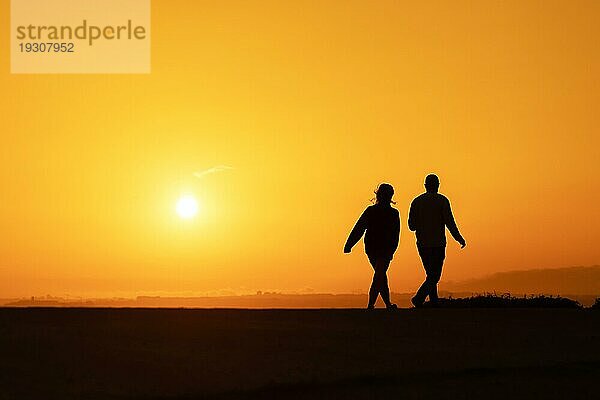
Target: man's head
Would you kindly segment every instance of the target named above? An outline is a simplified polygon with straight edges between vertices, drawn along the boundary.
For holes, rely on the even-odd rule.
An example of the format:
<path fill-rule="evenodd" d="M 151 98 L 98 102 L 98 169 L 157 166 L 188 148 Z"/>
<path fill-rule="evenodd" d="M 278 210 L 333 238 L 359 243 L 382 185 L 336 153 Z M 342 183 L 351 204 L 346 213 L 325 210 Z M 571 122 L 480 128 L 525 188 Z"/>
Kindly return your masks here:
<path fill-rule="evenodd" d="M 436 193 L 437 193 L 439 188 L 440 184 L 439 178 L 434 174 L 429 174 L 425 179 L 425 187 L 427 192 Z"/>

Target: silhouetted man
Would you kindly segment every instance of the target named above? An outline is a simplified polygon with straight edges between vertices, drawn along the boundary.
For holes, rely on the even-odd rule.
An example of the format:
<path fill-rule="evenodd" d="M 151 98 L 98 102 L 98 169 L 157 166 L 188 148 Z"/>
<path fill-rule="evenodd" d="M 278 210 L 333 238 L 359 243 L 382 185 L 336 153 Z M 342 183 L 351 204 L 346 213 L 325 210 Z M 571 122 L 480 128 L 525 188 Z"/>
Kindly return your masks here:
<path fill-rule="evenodd" d="M 425 178 L 426 192 L 414 199 L 410 207 L 408 223 L 409 229 L 416 232 L 417 246 L 426 274 L 426 279 L 412 299 L 414 307 L 421 307 L 428 295 L 432 305 L 438 302 L 437 285 L 440 279 L 445 255 L 446 240 L 445 227 L 449 230 L 455 240 L 464 248 L 467 244 L 458 229 L 453 216 L 449 200 L 444 196 L 438 193 L 440 183 L 437 175 L 431 174 Z"/>

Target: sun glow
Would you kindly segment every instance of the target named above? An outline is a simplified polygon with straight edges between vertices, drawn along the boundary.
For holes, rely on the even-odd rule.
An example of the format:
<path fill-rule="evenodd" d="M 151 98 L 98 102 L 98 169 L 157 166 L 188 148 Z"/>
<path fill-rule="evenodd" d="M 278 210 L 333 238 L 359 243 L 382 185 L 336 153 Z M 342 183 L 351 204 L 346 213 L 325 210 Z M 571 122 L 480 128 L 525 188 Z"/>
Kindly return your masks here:
<path fill-rule="evenodd" d="M 190 219 L 196 216 L 198 212 L 198 203 L 195 197 L 189 195 L 185 195 L 180 197 L 176 205 L 176 211 L 179 216 L 184 219 Z"/>

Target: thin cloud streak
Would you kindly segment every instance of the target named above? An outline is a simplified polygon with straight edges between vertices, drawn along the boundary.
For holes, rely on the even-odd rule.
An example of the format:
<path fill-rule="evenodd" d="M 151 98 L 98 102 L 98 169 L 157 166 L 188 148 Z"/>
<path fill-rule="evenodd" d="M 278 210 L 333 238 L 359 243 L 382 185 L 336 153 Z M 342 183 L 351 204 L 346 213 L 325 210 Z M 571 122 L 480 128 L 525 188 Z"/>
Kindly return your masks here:
<path fill-rule="evenodd" d="M 229 166 L 223 165 L 217 165 L 219 166 L 212 167 L 208 169 L 200 171 L 197 171 L 192 174 L 198 179 L 202 179 L 209 175 L 225 171 L 234 170 L 234 168 Z"/>

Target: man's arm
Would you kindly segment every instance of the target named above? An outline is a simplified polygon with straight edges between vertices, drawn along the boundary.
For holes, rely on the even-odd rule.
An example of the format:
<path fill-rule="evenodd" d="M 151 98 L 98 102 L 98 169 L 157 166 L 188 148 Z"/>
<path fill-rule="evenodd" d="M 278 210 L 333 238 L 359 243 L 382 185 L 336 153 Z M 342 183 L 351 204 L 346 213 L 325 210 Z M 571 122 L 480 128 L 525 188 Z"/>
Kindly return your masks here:
<path fill-rule="evenodd" d="M 354 245 L 360 240 L 364 233 L 367 228 L 368 210 L 367 208 L 362 214 L 351 231 L 344 247 L 344 253 L 349 253 Z"/>
<path fill-rule="evenodd" d="M 408 224 L 409 230 L 414 231 L 416 231 L 417 227 L 417 207 L 415 204 L 415 200 L 412 201 L 409 212 Z"/>
<path fill-rule="evenodd" d="M 444 222 L 453 237 L 461 246 L 461 247 L 465 247 L 466 243 L 464 239 L 460 233 L 455 221 L 451 208 L 450 202 L 446 199 L 444 205 L 443 212 Z"/>

